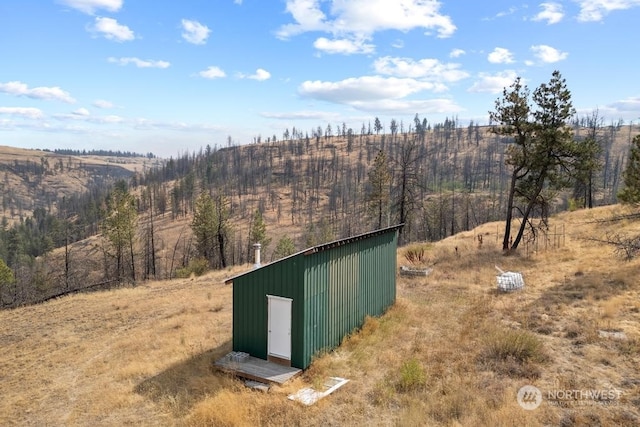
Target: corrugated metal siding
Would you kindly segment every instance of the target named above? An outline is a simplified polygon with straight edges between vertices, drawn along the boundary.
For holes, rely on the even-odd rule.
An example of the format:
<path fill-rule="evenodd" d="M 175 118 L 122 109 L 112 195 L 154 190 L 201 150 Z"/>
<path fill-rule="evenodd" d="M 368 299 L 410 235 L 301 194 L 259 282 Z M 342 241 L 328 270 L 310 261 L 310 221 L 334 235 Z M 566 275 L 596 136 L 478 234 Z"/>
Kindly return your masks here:
<path fill-rule="evenodd" d="M 362 325 L 366 315 L 378 316 L 395 301 L 396 293 L 395 285 L 397 232 L 394 231 L 308 255 L 305 259 L 305 307 L 304 311 L 305 335 L 303 362 L 305 368 L 309 365 L 314 354 L 321 350 L 333 348 L 339 345 L 345 335 Z"/>
<path fill-rule="evenodd" d="M 304 326 L 305 334 L 302 351 L 302 366 L 306 368 L 310 364 L 311 358 L 316 352 L 324 348 L 328 347 L 327 335 L 328 331 L 328 327 L 326 311 L 328 306 L 328 274 L 329 270 L 327 262 L 316 262 L 312 263 L 308 263 L 304 273 L 305 279 Z M 316 256 L 320 257 L 327 252 L 319 252 Z"/>
<path fill-rule="evenodd" d="M 233 350 L 246 352 L 256 357 L 267 359 L 267 338 L 268 330 L 267 295 L 281 296 L 292 299 L 292 323 L 291 328 L 292 348 L 292 365 L 297 367 L 301 366 L 302 345 L 304 338 L 303 324 L 304 278 L 303 272 L 304 264 L 304 255 L 300 254 L 278 262 L 269 264 L 233 279 Z"/>
<path fill-rule="evenodd" d="M 361 326 L 366 315 L 378 316 L 396 300 L 396 263 L 397 229 L 386 232 L 308 253 L 300 253 L 233 278 L 233 350 L 247 352 L 256 357 L 267 359 L 268 330 L 267 295 L 275 295 L 292 299 L 292 328 L 291 365 L 300 368 L 308 367 L 314 355 L 324 349 L 332 349 L 340 344 L 344 336 Z"/>

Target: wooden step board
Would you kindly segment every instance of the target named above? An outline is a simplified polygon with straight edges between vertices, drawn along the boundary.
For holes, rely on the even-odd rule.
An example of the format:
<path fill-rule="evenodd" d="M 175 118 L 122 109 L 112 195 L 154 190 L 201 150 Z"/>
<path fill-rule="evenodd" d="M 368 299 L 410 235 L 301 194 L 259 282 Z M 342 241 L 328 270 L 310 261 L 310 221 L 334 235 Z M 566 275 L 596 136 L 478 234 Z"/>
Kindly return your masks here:
<path fill-rule="evenodd" d="M 273 383 L 281 385 L 288 381 L 292 378 L 300 374 L 302 370 L 298 368 L 285 366 L 250 356 L 246 357 L 242 363 L 232 359 L 231 353 L 214 362 L 214 366 L 218 369 L 225 372 L 231 373 L 240 377 L 262 382 Z"/>

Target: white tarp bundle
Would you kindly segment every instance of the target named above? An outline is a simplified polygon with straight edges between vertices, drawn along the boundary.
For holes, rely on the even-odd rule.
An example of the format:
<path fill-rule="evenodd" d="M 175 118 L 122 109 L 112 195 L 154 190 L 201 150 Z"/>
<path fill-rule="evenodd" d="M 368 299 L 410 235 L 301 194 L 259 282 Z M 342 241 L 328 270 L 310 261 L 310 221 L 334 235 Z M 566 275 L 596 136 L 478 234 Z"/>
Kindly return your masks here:
<path fill-rule="evenodd" d="M 496 266 L 496 268 L 501 274 L 497 275 L 497 286 L 499 291 L 505 292 L 509 292 L 522 289 L 524 286 L 524 280 L 522 274 L 518 272 L 503 272 L 500 268 Z"/>

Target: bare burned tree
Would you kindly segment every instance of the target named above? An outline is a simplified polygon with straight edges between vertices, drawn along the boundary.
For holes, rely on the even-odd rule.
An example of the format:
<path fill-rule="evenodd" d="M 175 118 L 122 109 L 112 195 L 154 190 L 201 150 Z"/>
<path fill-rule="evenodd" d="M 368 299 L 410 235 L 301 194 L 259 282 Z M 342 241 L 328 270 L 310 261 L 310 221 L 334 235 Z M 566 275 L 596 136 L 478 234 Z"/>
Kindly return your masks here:
<path fill-rule="evenodd" d="M 590 241 L 607 244 L 614 247 L 614 253 L 626 261 L 634 260 L 640 253 L 640 235 L 631 236 L 621 233 L 608 233 L 605 239 L 592 238 L 588 239 Z"/>
<path fill-rule="evenodd" d="M 620 234 L 613 234 L 608 237 L 608 243 L 614 245 L 616 254 L 622 257 L 624 260 L 629 261 L 637 257 L 640 252 L 640 235 L 632 236 L 628 236 Z"/>

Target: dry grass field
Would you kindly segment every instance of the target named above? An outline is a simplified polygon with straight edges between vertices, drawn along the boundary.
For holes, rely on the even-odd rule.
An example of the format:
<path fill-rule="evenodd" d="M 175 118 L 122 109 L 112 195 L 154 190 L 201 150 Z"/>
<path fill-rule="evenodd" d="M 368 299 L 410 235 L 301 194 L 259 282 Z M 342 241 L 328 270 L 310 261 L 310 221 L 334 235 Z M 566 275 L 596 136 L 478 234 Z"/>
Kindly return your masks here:
<path fill-rule="evenodd" d="M 383 317 L 368 319 L 362 329 L 348 337 L 337 350 L 319 356 L 303 375 L 266 393 L 247 389 L 241 381 L 211 370 L 212 362 L 231 350 L 231 287 L 222 283 L 248 266 L 215 272 L 196 278 L 146 283 L 137 287 L 69 296 L 38 305 L 0 312 L 0 425 L 40 426 L 153 425 L 172 426 L 319 425 L 493 425 L 639 425 L 640 417 L 640 260 L 625 262 L 615 256 L 612 247 L 588 239 L 602 239 L 611 231 L 640 233 L 640 224 L 627 221 L 600 221 L 622 213 L 623 208 L 616 206 L 563 214 L 552 219 L 551 230 L 565 229 L 559 244 L 539 244 L 537 251 L 504 258 L 497 234 L 502 224 L 488 224 L 434 244 L 412 245 L 414 249 L 424 248 L 424 264 L 434 267 L 429 277 L 398 277 L 398 300 Z M 350 378 L 351 382 L 310 408 L 287 400 L 287 394 L 320 382 L 329 375 Z M 495 264 L 504 270 L 522 272 L 527 286 L 519 292 L 497 294 Z M 615 399 L 546 399 L 551 390 L 616 390 Z M 516 394 L 523 385 L 536 385 L 543 393 L 543 402 L 538 409 L 526 410 L 517 405 Z M 405 255 L 408 248 L 398 249 L 398 265 L 408 265 Z"/>

